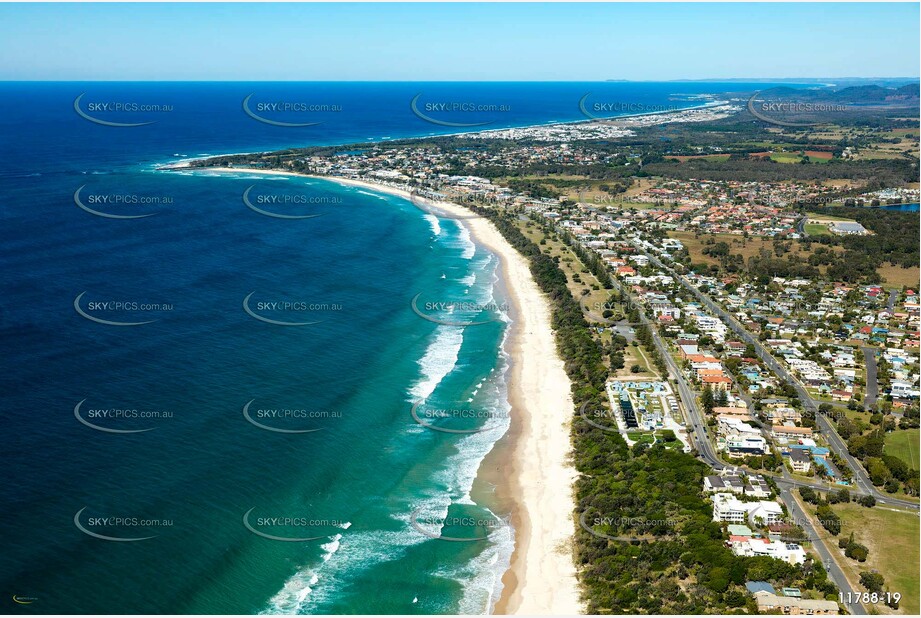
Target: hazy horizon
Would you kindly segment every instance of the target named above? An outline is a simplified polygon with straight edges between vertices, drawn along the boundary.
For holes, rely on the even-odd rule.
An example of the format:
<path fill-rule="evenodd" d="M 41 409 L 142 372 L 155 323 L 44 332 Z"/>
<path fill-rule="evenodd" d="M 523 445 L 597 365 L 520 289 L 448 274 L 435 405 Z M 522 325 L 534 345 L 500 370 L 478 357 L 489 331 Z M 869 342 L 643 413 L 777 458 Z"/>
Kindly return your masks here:
<path fill-rule="evenodd" d="M 0 54 L 7 60 L 0 69 L 0 80 L 11 81 L 391 81 L 708 81 L 745 79 L 749 76 L 793 75 L 792 79 L 820 80 L 830 75 L 918 75 L 919 11 L 918 3 L 592 3 L 480 4 L 355 3 L 65 4 L 0 4 Z"/>

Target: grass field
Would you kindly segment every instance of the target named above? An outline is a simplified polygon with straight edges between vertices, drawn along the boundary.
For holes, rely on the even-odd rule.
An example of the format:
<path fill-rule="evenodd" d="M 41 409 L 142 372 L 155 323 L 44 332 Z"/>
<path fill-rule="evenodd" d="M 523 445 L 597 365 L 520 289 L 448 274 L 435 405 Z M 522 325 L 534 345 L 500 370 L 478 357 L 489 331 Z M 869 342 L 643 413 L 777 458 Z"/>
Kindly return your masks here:
<path fill-rule="evenodd" d="M 902 430 L 887 434 L 885 440 L 884 453 L 897 457 L 905 462 L 916 470 L 921 470 L 921 448 L 919 448 L 919 439 L 921 439 L 921 430 L 918 429 Z"/>
<path fill-rule="evenodd" d="M 599 317 L 601 312 L 597 308 L 605 305 L 613 291 L 604 288 L 592 272 L 582 272 L 584 266 L 572 250 L 561 241 L 546 237 L 538 227 L 519 220 L 517 224 L 522 233 L 538 245 L 543 238 L 547 241 L 539 247 L 550 257 L 560 257 L 559 265 L 567 277 L 567 285 L 571 293 L 580 303 L 587 320 L 594 321 L 592 313 Z M 624 351 L 625 366 L 616 372 L 616 376 L 644 378 L 658 377 L 658 373 L 650 359 L 641 346 L 628 345 Z M 640 365 L 641 373 L 633 374 L 629 369 L 634 365 Z M 619 307 L 614 313 L 622 313 L 624 307 Z M 574 281 L 575 275 L 579 276 L 581 282 Z M 590 292 L 585 295 L 581 294 L 585 290 Z"/>
<path fill-rule="evenodd" d="M 665 159 L 677 160 L 682 163 L 694 159 L 707 159 L 719 161 L 725 161 L 729 159 L 731 155 L 727 154 L 710 154 L 708 155 L 702 155 L 666 156 Z"/>
<path fill-rule="evenodd" d="M 919 520 L 916 514 L 877 507 L 867 508 L 852 503 L 845 505 L 836 505 L 832 508 L 842 518 L 842 531 L 840 537 L 847 537 L 854 531 L 855 540 L 869 548 L 869 556 L 866 563 L 860 563 L 848 558 L 841 559 L 857 581 L 860 571 L 877 570 L 885 579 L 885 585 L 891 592 L 900 592 L 903 597 L 898 614 L 917 615 L 919 610 L 919 546 L 921 539 Z M 893 613 L 888 608 L 881 604 L 867 607 L 871 614 L 875 608 L 881 613 Z M 830 538 L 828 542 L 830 551 L 844 552 L 837 548 L 837 538 Z"/>
<path fill-rule="evenodd" d="M 718 259 L 703 254 L 703 250 L 706 246 L 705 241 L 711 238 L 716 242 L 727 242 L 730 246 L 733 254 L 740 254 L 747 258 L 752 255 L 756 255 L 762 247 L 770 249 L 770 243 L 758 238 L 749 238 L 746 242 L 744 247 L 739 243 L 743 240 L 741 236 L 726 234 L 702 234 L 697 239 L 694 232 L 669 232 L 668 236 L 680 240 L 687 249 L 693 263 L 720 264 Z"/>
<path fill-rule="evenodd" d="M 832 235 L 830 231 L 825 225 L 819 224 L 806 224 L 804 227 L 805 232 L 810 236 Z"/>
<path fill-rule="evenodd" d="M 812 213 L 807 212 L 808 220 L 827 221 L 857 222 L 853 219 L 851 219 L 824 214 Z"/>
<path fill-rule="evenodd" d="M 898 287 L 906 286 L 917 287 L 921 278 L 921 267 L 912 267 L 908 268 L 886 264 L 877 268 L 877 271 L 885 283 Z M 831 233 L 825 226 L 819 223 L 809 223 L 804 226 L 806 233 L 811 236 L 816 235 L 826 235 Z M 823 214 L 806 213 L 810 221 L 838 221 L 853 222 L 855 220 Z"/>
<path fill-rule="evenodd" d="M 647 443 L 651 445 L 654 444 L 657 439 L 661 445 L 668 449 L 679 450 L 683 449 L 683 445 L 681 441 L 676 439 L 676 440 L 669 442 L 664 441 L 662 437 L 662 432 L 661 430 L 657 432 L 649 432 L 645 431 L 641 432 L 630 432 L 629 436 L 633 440 L 639 443 Z"/>
<path fill-rule="evenodd" d="M 594 307 L 596 303 L 604 303 L 611 294 L 611 290 L 605 290 L 592 272 L 582 272 L 584 265 L 570 248 L 561 241 L 544 236 L 543 232 L 535 225 L 530 225 L 520 220 L 517 225 L 524 235 L 534 242 L 539 244 L 542 239 L 546 240 L 545 244 L 540 246 L 542 251 L 546 252 L 550 257 L 560 257 L 559 265 L 567 277 L 568 288 L 576 300 L 582 301 L 584 307 Z M 584 299 L 582 292 L 587 289 L 589 293 Z M 595 290 L 592 286 L 600 288 Z M 576 281 L 577 275 L 580 281 Z"/>
<path fill-rule="evenodd" d="M 757 255 L 762 248 L 772 251 L 772 241 L 759 238 L 750 238 L 743 244 L 742 236 L 729 234 L 702 234 L 696 239 L 694 232 L 668 232 L 669 237 L 680 239 L 689 252 L 692 262 L 696 264 L 718 265 L 720 260 L 703 254 L 706 241 L 711 238 L 716 242 L 724 241 L 730 245 L 730 250 L 733 255 L 740 255 L 746 260 L 753 255 Z M 906 286 L 916 288 L 921 286 L 921 268 L 917 267 L 907 268 L 885 264 L 877 268 L 877 272 L 886 284 L 895 287 Z M 805 228 L 808 235 L 819 235 L 820 231 L 825 234 L 830 233 L 822 224 L 807 224 Z M 811 252 L 802 249 L 801 244 L 794 244 L 791 254 L 801 256 L 805 259 Z M 852 221 L 848 219 L 821 215 L 821 220 Z M 835 251 L 842 251 L 842 247 L 831 247 Z"/>
<path fill-rule="evenodd" d="M 921 268 L 917 267 L 906 268 L 887 264 L 877 268 L 877 271 L 886 283 L 898 287 L 904 286 L 915 287 L 919 287 L 919 278 L 921 278 Z"/>
<path fill-rule="evenodd" d="M 703 254 L 703 250 L 706 246 L 705 242 L 711 238 L 716 242 L 725 242 L 729 244 L 731 254 L 738 256 L 740 255 L 746 260 L 750 257 L 758 254 L 762 248 L 772 252 L 773 242 L 768 239 L 752 237 L 746 240 L 739 235 L 727 234 L 701 234 L 699 238 L 695 238 L 694 232 L 668 232 L 669 237 L 680 239 L 690 254 L 692 262 L 696 264 L 720 264 L 718 259 Z M 804 258 L 809 255 L 809 251 L 803 250 L 803 245 L 794 242 L 790 255 L 800 255 Z M 841 249 L 834 247 L 836 251 Z"/>
<path fill-rule="evenodd" d="M 640 210 L 656 208 L 670 209 L 674 206 L 668 203 L 661 205 L 650 202 L 635 201 L 635 197 L 656 186 L 660 179 L 659 177 L 637 178 L 625 192 L 612 195 L 600 188 L 605 182 L 584 177 L 552 175 L 537 177 L 525 177 L 525 179 L 532 179 L 552 183 L 553 178 L 558 178 L 562 180 L 580 180 L 585 182 L 574 186 L 561 187 L 559 190 L 570 200 L 586 203 L 598 208 L 605 208 L 613 210 L 627 210 L 631 209 Z M 715 155 L 726 157 L 730 155 Z"/>
<path fill-rule="evenodd" d="M 770 154 L 770 159 L 776 162 L 790 164 L 800 163 L 804 156 L 807 158 L 810 163 L 827 163 L 831 158 L 829 153 L 813 153 L 813 155 L 808 154 L 809 150 L 807 153 L 799 152 L 775 152 Z M 819 156 L 813 156 L 817 154 Z"/>
<path fill-rule="evenodd" d="M 628 190 L 623 194 L 627 198 L 638 195 L 649 189 L 654 187 L 659 179 L 658 177 L 654 178 L 637 178 Z"/>

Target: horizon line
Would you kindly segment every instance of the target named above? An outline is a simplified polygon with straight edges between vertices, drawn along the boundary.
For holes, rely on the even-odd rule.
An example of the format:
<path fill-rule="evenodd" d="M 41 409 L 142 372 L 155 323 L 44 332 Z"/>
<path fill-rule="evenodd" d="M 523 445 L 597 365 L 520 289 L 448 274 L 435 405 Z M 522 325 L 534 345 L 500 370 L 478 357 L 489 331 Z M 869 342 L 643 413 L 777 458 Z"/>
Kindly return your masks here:
<path fill-rule="evenodd" d="M 319 79 L 173 79 L 166 78 L 160 79 L 125 78 L 107 79 L 41 79 L 0 79 L 0 83 L 28 82 L 61 83 L 93 82 L 110 83 L 150 82 L 169 83 L 251 83 L 255 82 L 274 83 L 301 82 L 330 83 L 658 83 L 681 82 L 727 82 L 751 80 L 755 82 L 784 81 L 802 80 L 818 84 L 830 80 L 885 80 L 889 81 L 904 80 L 921 80 L 920 76 L 878 76 L 868 77 L 854 76 L 832 77 L 732 77 L 698 78 L 646 79 L 621 79 L 609 78 L 601 79 L 549 80 L 533 79 L 508 79 L 454 80 L 422 79 L 413 80 L 399 79 L 394 80 L 370 79 L 345 79 L 341 80 Z"/>

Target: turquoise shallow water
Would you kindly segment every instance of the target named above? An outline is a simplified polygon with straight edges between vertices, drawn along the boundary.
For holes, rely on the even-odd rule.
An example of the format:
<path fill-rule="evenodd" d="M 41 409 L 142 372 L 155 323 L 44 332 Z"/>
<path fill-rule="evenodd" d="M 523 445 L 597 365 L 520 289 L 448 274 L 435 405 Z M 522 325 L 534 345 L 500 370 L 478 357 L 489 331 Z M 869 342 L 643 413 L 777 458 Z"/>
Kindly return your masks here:
<path fill-rule="evenodd" d="M 5 83 L 0 85 L 0 338 L 4 353 L 0 384 L 4 397 L 4 488 L 0 502 L 0 579 L 7 609 L 20 613 L 479 613 L 487 610 L 507 561 L 513 533 L 485 504 L 475 505 L 468 494 L 479 461 L 506 429 L 505 360 L 499 349 L 507 328 L 492 255 L 476 247 L 456 222 L 428 217 L 405 200 L 323 181 L 247 174 L 226 175 L 155 172 L 157 164 L 186 156 L 450 132 L 411 114 L 408 101 L 420 91 L 429 99 L 511 103 L 511 112 L 489 126 L 513 126 L 582 118 L 577 103 L 589 90 L 602 100 L 695 106 L 697 93 L 720 92 L 720 84 L 147 84 Z M 241 112 L 240 99 L 253 91 L 265 99 L 286 97 L 344 102 L 342 115 L 314 128 L 284 130 L 254 121 Z M 111 129 L 82 119 L 73 111 L 74 98 L 85 92 L 87 99 L 169 103 L 174 110 L 147 127 Z M 284 220 L 248 209 L 241 196 L 249 190 L 252 204 L 267 212 L 302 218 Z M 430 319 L 418 316 L 410 306 L 416 297 Z M 14 605 L 11 596 L 33 599 L 30 605 Z"/>
<path fill-rule="evenodd" d="M 15 415 L 47 417 L 40 427 L 27 423 L 12 467 L 41 465 L 48 473 L 43 483 L 15 486 L 21 516 L 37 534 L 13 546 L 7 557 L 21 560 L 11 583 L 42 599 L 43 611 L 108 612 L 190 612 L 429 613 L 484 610 L 487 606 L 512 533 L 496 524 L 480 541 L 446 543 L 418 531 L 409 520 L 438 537 L 448 506 L 466 503 L 477 463 L 503 431 L 504 363 L 499 350 L 505 327 L 501 312 L 488 313 L 494 321 L 469 327 L 443 325 L 422 318 L 409 307 L 413 296 L 452 302 L 492 302 L 496 262 L 455 222 L 425 215 L 406 200 L 317 180 L 249 175 L 178 174 L 139 171 L 92 179 L 85 196 L 101 195 L 113 186 L 176 197 L 148 219 L 112 222 L 68 208 L 59 244 L 71 259 L 42 261 L 35 253 L 9 252 L 4 257 L 12 272 L 46 272 L 40 282 L 26 276 L 10 283 L 27 306 L 12 308 L 30 322 L 35 359 L 23 358 L 22 386 L 44 384 L 42 391 L 21 391 L 31 405 L 15 406 Z M 317 218 L 294 221 L 277 220 L 247 211 L 240 196 L 250 186 L 262 196 L 281 196 Z M 111 321 L 157 321 L 128 329 L 97 323 L 64 308 L 81 292 L 84 312 Z M 157 303 L 168 311 L 93 310 L 111 299 Z M 99 410 L 139 410 L 168 412 L 158 419 L 97 417 Z M 87 427 L 64 412 L 85 399 L 79 414 L 99 428 L 153 431 L 115 435 Z M 452 434 L 423 427 L 409 412 L 422 399 L 421 417 L 429 425 L 464 431 L 486 426 L 487 432 Z M 317 322 L 294 328 L 263 322 L 245 313 L 242 301 L 249 293 L 252 312 L 279 322 Z M 494 410 L 494 417 L 430 416 L 437 410 Z M 155 537 L 137 542 L 111 542 L 82 533 L 72 520 L 83 509 L 77 523 L 90 532 L 116 538 Z M 299 543 L 270 539 L 258 533 L 284 538 L 313 538 Z M 441 321 L 470 321 L 458 312 Z M 277 302 L 289 302 L 291 311 L 273 309 Z M 488 510 L 474 509 L 479 520 L 491 517 Z M 58 437 L 57 446 L 46 444 L 49 431 Z M 124 261 L 113 270 L 113 255 Z"/>

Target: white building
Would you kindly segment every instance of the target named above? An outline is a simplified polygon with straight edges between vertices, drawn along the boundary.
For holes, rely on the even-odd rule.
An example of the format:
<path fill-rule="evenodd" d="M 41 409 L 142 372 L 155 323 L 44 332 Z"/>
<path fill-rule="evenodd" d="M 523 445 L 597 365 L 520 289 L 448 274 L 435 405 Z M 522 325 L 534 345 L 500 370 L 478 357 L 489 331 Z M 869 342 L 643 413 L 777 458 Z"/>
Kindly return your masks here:
<path fill-rule="evenodd" d="M 770 501 L 744 502 L 737 499 L 733 494 L 725 493 L 717 493 L 712 496 L 713 506 L 713 521 L 721 521 L 736 524 L 743 524 L 749 522 L 755 525 L 769 525 L 779 522 L 783 516 L 782 509 L 778 503 Z"/>
<path fill-rule="evenodd" d="M 805 562 L 806 554 L 802 547 L 798 544 L 779 541 L 771 541 L 761 538 L 753 538 L 742 541 L 736 541 L 731 543 L 733 553 L 740 556 L 766 556 L 780 560 L 793 565 L 799 565 Z"/>
<path fill-rule="evenodd" d="M 765 526 L 777 523 L 781 521 L 783 517 L 783 512 L 781 507 L 777 502 L 767 501 L 761 501 L 754 503 L 755 507 L 750 509 L 748 513 L 748 519 L 750 523 L 757 526 L 759 523 Z"/>
<path fill-rule="evenodd" d="M 897 380 L 893 380 L 891 383 L 891 395 L 895 398 L 919 398 L 919 390 L 914 388 L 909 382 Z"/>
<path fill-rule="evenodd" d="M 736 497 L 731 494 L 725 493 L 718 493 L 713 495 L 713 521 L 720 521 L 737 524 L 745 524 L 748 511 L 746 507 L 747 503 L 739 501 Z"/>

